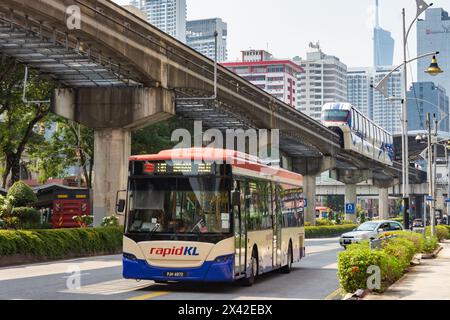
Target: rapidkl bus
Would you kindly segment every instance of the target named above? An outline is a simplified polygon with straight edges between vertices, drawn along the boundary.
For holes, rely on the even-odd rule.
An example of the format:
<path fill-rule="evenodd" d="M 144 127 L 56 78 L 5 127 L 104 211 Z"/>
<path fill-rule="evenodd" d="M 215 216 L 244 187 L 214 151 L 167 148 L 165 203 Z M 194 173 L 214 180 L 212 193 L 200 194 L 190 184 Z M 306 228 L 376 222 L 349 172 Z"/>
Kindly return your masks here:
<path fill-rule="evenodd" d="M 203 148 L 164 151 L 155 155 L 130 157 L 127 199 L 117 201 L 118 212 L 126 212 L 123 257 L 123 276 L 128 279 L 153 280 L 159 283 L 196 281 L 207 282 L 231 282 L 240 280 L 247 285 L 252 285 L 258 275 L 275 270 L 289 273 L 293 263 L 299 261 L 305 254 L 303 176 L 282 169 L 276 170 L 264 164 L 258 159 L 235 151 Z"/>

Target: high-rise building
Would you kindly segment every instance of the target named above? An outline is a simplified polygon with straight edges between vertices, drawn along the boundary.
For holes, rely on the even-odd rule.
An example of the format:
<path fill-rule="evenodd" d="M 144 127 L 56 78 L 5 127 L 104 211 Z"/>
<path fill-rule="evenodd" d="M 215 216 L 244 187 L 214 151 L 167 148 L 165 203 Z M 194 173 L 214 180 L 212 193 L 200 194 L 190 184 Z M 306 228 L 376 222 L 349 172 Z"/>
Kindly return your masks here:
<path fill-rule="evenodd" d="M 445 88 L 432 82 L 414 82 L 410 88 L 407 95 L 408 103 L 408 112 L 409 130 L 426 130 L 426 123 L 427 113 L 436 115 L 439 125 L 439 131 L 449 132 L 449 97 L 447 96 Z"/>
<path fill-rule="evenodd" d="M 137 6 L 131 5 L 124 5 L 123 7 L 135 15 L 144 20 L 148 19 L 147 18 L 147 16 L 146 12 L 143 11 L 136 7 Z"/>
<path fill-rule="evenodd" d="M 347 101 L 347 66 L 343 63 L 337 57 L 324 54 L 321 50 L 319 45 L 309 44 L 314 51 L 308 52 L 305 60 L 298 58 L 294 58 L 294 61 L 301 65 L 305 72 L 298 75 L 297 88 L 297 109 L 305 113 L 316 120 L 320 120 L 322 106 L 327 103 L 340 102 Z"/>
<path fill-rule="evenodd" d="M 215 56 L 215 32 L 218 32 L 217 43 L 217 59 L 219 62 L 223 62 L 227 60 L 227 24 L 219 18 L 214 18 L 212 19 L 208 19 L 189 21 L 187 23 L 186 37 L 187 45 L 206 56 L 214 60 Z"/>
<path fill-rule="evenodd" d="M 297 76 L 304 71 L 299 65 L 290 60 L 286 59 L 282 60 L 274 58 L 269 52 L 262 50 L 249 50 L 242 52 L 242 61 L 222 63 L 222 65 L 277 98 L 293 107 L 296 107 L 296 96 Z"/>
<path fill-rule="evenodd" d="M 440 67 L 446 72 L 443 74 L 433 77 L 423 72 L 430 66 L 430 59 L 418 59 L 418 73 L 417 82 L 433 82 L 437 85 L 442 85 L 448 94 L 450 91 L 450 77 L 448 74 L 450 71 L 450 18 L 448 12 L 447 12 L 441 8 L 429 8 L 426 11 L 424 20 L 419 20 L 417 24 L 417 54 L 420 55 L 436 51 L 440 52 L 437 58 L 438 58 Z"/>
<path fill-rule="evenodd" d="M 373 78 L 373 68 L 349 68 L 347 75 L 347 102 L 351 103 L 355 107 L 371 119 L 373 118 L 373 90 L 370 85 L 373 85 L 374 76 Z"/>
<path fill-rule="evenodd" d="M 393 65 L 393 61 L 394 51 L 395 42 L 389 31 L 387 31 L 380 27 L 379 10 L 379 2 L 380 1 L 376 0 L 376 21 L 374 29 L 374 39 L 373 37 L 374 44 L 373 48 L 374 52 L 374 60 L 373 65 L 374 67 L 385 66 L 389 66 Z"/>
<path fill-rule="evenodd" d="M 369 86 L 378 84 L 394 67 L 386 66 L 387 67 L 367 68 L 349 68 L 347 76 L 347 101 L 353 105 L 375 122 L 388 131 L 392 133 L 397 133 L 401 132 L 401 125 L 399 116 L 401 111 L 401 103 L 399 100 L 393 101 L 389 101 L 377 91 Z M 391 76 L 388 83 L 388 92 L 390 96 L 400 98 L 402 93 L 402 71 L 396 71 Z"/>
<path fill-rule="evenodd" d="M 374 89 L 373 96 L 373 116 L 372 120 L 389 132 L 393 134 L 401 133 L 401 127 L 400 116 L 402 108 L 401 100 L 397 99 L 393 101 L 387 100 L 386 97 Z M 388 81 L 388 93 L 389 97 L 402 98 L 402 71 L 396 70 L 390 77 Z M 385 76 L 395 67 L 389 66 L 384 67 L 378 67 L 374 69 L 373 83 L 377 84 L 386 77 Z"/>
<path fill-rule="evenodd" d="M 131 0 L 130 4 L 136 7 L 146 13 L 148 22 L 171 36 L 176 38 L 180 41 L 186 43 L 186 25 L 187 9 L 186 0 Z"/>

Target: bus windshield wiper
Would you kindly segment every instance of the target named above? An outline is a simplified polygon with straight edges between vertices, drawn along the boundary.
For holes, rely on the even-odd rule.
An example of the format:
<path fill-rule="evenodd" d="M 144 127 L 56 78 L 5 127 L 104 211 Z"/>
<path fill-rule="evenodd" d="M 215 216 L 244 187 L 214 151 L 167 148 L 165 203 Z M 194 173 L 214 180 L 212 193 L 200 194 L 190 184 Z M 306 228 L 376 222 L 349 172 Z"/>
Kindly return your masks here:
<path fill-rule="evenodd" d="M 152 237 L 155 232 L 159 229 L 161 225 L 157 223 L 152 230 L 148 233 L 147 238 L 149 240 L 151 240 Z"/>

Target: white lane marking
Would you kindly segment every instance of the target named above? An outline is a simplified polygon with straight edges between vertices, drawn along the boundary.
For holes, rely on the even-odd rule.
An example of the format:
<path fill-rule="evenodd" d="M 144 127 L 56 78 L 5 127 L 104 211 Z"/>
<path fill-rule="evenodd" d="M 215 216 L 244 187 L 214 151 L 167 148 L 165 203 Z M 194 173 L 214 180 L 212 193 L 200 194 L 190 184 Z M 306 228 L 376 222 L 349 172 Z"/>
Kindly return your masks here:
<path fill-rule="evenodd" d="M 320 268 L 323 269 L 336 269 L 337 271 L 338 267 L 338 264 L 336 263 L 331 263 L 333 264 L 326 265 Z"/>
<path fill-rule="evenodd" d="M 107 261 L 97 260 L 79 259 L 53 263 L 34 265 L 28 265 L 12 267 L 2 268 L 0 270 L 0 281 L 21 279 L 26 278 L 45 276 L 59 274 L 65 274 L 70 266 L 77 265 L 83 273 L 84 271 L 108 268 L 113 267 L 118 267 L 122 265 L 122 261 L 119 258 L 112 260 L 110 256 Z"/>
<path fill-rule="evenodd" d="M 153 281 L 144 281 L 138 282 L 134 280 L 122 279 L 110 281 L 84 286 L 82 285 L 80 289 L 68 289 L 58 292 L 63 293 L 77 294 L 98 295 L 108 295 L 121 294 L 134 291 L 141 289 L 147 288 L 155 284 Z"/>
<path fill-rule="evenodd" d="M 270 297 L 252 296 L 240 296 L 236 298 L 231 299 L 234 300 L 301 300 L 303 299 L 299 299 L 289 298 L 289 299 L 281 297 Z"/>

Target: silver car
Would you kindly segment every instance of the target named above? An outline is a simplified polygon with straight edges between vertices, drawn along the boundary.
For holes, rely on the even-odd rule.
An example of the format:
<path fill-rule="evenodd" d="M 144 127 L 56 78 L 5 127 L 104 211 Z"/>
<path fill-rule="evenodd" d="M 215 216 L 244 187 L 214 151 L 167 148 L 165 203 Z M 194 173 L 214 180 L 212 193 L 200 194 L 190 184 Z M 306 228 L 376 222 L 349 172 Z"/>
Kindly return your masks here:
<path fill-rule="evenodd" d="M 359 227 L 350 232 L 343 234 L 340 238 L 340 245 L 345 247 L 353 243 L 358 243 L 365 240 L 374 240 L 378 238 L 382 234 L 386 232 L 400 231 L 404 230 L 404 229 L 401 223 L 394 221 L 384 220 L 382 221 L 372 221 L 361 224 Z"/>

